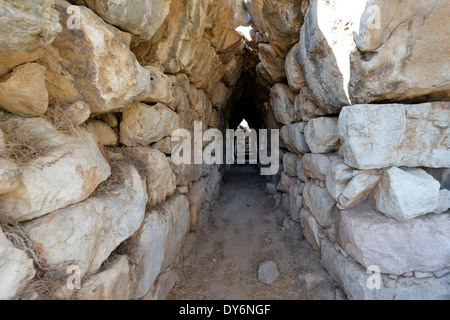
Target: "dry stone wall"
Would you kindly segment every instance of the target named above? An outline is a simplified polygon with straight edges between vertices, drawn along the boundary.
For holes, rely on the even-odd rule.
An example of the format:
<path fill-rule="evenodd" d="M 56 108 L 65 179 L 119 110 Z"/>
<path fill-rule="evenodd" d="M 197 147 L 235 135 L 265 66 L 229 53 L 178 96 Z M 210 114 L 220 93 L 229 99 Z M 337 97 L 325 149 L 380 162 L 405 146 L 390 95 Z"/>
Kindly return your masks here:
<path fill-rule="evenodd" d="M 320 255 L 322 263 L 349 299 L 450 299 L 450 55 L 449 41 L 444 37 L 449 27 L 450 2 L 443 0 L 407 0 L 402 2 L 379 0 L 220 0 L 157 0 L 151 1 L 36 0 L 30 1 L 2 1 L 0 12 L 0 299 L 160 299 L 166 296 L 178 278 L 172 268 L 187 252 L 202 212 L 217 195 L 225 166 L 173 163 L 170 155 L 175 145 L 170 134 L 179 127 L 193 133 L 195 120 L 203 122 L 203 129 L 225 129 L 241 97 L 255 103 L 267 129 L 280 129 L 282 167 L 266 186 L 266 192 L 300 224 L 305 238 Z M 75 290 L 65 281 L 71 276 L 80 278 L 80 290 Z M 252 26 L 248 40 L 234 29 L 239 26 Z"/>
<path fill-rule="evenodd" d="M 298 43 L 293 43 L 285 61 L 286 82 L 273 84 L 270 101 L 276 119 L 283 126 L 280 135 L 285 148 L 283 172 L 267 184 L 266 191 L 301 224 L 305 238 L 320 255 L 324 266 L 350 299 L 450 299 L 450 224 L 448 176 L 450 165 L 450 104 L 448 100 L 449 50 L 435 38 L 450 26 L 443 15 L 450 13 L 448 1 L 408 1 L 400 3 L 389 1 L 338 1 L 312 0 L 303 2 L 304 24 L 298 28 L 300 36 Z M 261 62 L 270 75 L 283 74 L 282 70 L 272 71 L 282 65 L 277 59 L 270 60 L 265 55 Z M 280 47 L 268 36 L 269 44 L 259 44 L 260 48 Z M 263 34 L 273 19 L 257 31 Z"/>
<path fill-rule="evenodd" d="M 248 17 L 242 1 L 87 1 L 40 0 L 24 2 L 3 1 L 0 5 L 1 24 L 0 40 L 0 221 L 5 228 L 0 229 L 0 299 L 24 298 L 95 299 L 163 299 L 174 283 L 171 268 L 182 255 L 188 252 L 190 231 L 194 230 L 201 214 L 218 192 L 224 168 L 217 165 L 173 165 L 170 155 L 174 146 L 171 140 L 172 131 L 181 128 L 193 131 L 193 121 L 202 121 L 204 131 L 210 127 L 223 129 L 222 108 L 226 108 L 243 66 L 243 36 L 234 30 L 237 26 L 248 24 Z M 80 290 L 70 290 L 65 281 L 73 272 L 82 279 Z M 44 284 L 41 279 L 64 279 Z"/>

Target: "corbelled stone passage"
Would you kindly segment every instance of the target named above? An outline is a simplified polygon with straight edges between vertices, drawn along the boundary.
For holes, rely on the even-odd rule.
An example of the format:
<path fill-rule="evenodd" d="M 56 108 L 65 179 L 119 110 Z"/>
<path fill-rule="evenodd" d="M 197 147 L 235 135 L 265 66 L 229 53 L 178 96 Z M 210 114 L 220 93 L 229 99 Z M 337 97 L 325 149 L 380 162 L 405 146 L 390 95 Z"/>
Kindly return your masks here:
<path fill-rule="evenodd" d="M 56 0 L 6 1 L 0 2 L 0 299 L 129 299 L 202 298 L 189 292 L 203 269 L 193 268 L 197 263 L 223 275 L 203 298 L 380 299 L 450 299 L 450 42 L 448 38 L 450 3 L 445 0 L 407 0 L 402 2 L 378 0 L 141 0 L 130 1 Z M 277 174 L 259 178 L 254 167 L 219 164 L 177 164 L 170 155 L 185 141 L 177 140 L 176 129 L 184 129 L 193 134 L 201 121 L 201 131 L 236 129 L 244 118 L 253 129 L 280 130 L 280 164 Z M 221 242 L 225 239 L 242 239 L 237 255 L 249 259 L 239 264 L 230 259 L 237 242 Z M 207 150 L 208 141 L 196 145 Z M 223 194 L 219 191 L 225 175 Z"/>

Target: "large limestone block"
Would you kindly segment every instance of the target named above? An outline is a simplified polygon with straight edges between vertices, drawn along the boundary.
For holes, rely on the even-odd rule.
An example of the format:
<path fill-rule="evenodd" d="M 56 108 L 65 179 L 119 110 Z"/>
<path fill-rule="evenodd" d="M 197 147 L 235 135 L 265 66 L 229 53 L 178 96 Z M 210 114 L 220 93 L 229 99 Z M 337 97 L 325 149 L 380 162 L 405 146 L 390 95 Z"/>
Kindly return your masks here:
<path fill-rule="evenodd" d="M 354 169 L 345 164 L 345 162 L 341 159 L 335 159 L 328 168 L 326 176 L 326 186 L 328 191 L 336 202 L 340 196 L 343 192 L 347 185 L 352 179 L 354 175 Z"/>
<path fill-rule="evenodd" d="M 308 87 L 302 87 L 298 95 L 295 100 L 294 106 L 297 120 L 301 120 L 306 122 L 312 119 L 317 118 L 323 116 L 327 114 L 327 112 L 321 108 L 315 103 L 314 98 L 311 91 Z"/>
<path fill-rule="evenodd" d="M 230 87 L 234 87 L 237 83 L 241 75 L 242 70 L 244 62 L 244 60 L 243 56 L 239 55 L 237 55 L 231 60 L 226 64 L 224 65 L 222 81 L 228 86 Z"/>
<path fill-rule="evenodd" d="M 449 210 L 450 208 L 450 190 L 446 189 L 443 189 L 439 191 L 439 198 L 438 203 L 435 210 L 434 209 L 433 213 L 443 213 Z"/>
<path fill-rule="evenodd" d="M 0 76 L 16 66 L 28 62 L 34 61 L 40 58 L 44 53 L 44 49 L 53 42 L 57 34 L 62 29 L 59 23 L 58 14 L 53 7 L 54 0 L 41 0 L 37 1 L 2 1 L 0 5 L 0 16 L 2 17 L 0 21 Z"/>
<path fill-rule="evenodd" d="M 302 128 L 304 127 L 302 123 L 294 123 L 289 125 L 283 126 L 280 131 L 280 136 L 283 142 L 288 150 L 294 153 L 301 154 L 311 152 L 305 138 L 304 134 L 302 132 Z"/>
<path fill-rule="evenodd" d="M 225 85 L 222 81 L 219 81 L 214 87 L 208 94 L 208 97 L 210 101 L 212 106 L 215 107 L 220 110 L 224 107 L 229 97 L 232 90 Z"/>
<path fill-rule="evenodd" d="M 306 141 L 312 153 L 327 153 L 337 151 L 339 150 L 340 142 L 338 132 L 338 118 L 320 117 L 322 118 L 313 119 L 308 122 L 305 128 L 304 132 Z"/>
<path fill-rule="evenodd" d="M 378 265 L 383 273 L 398 275 L 413 271 L 435 271 L 445 267 L 450 263 L 450 214 L 433 214 L 404 222 L 401 222 L 378 213 L 369 206 L 366 201 L 353 208 L 339 211 L 337 220 L 339 232 L 339 243 L 345 251 L 366 268 L 372 265 Z"/>
<path fill-rule="evenodd" d="M 285 63 L 285 59 L 279 56 L 277 52 L 275 52 L 271 45 L 267 43 L 262 43 L 258 45 L 259 53 L 259 58 L 262 64 L 265 69 L 269 74 L 272 82 L 282 82 L 286 78 Z"/>
<path fill-rule="evenodd" d="M 346 163 L 352 167 L 360 169 L 375 169 L 394 166 L 444 168 L 450 166 L 450 102 L 435 102 L 413 105 L 392 104 L 380 105 L 357 105 L 343 108 L 339 118 L 339 134 L 343 143 L 341 151 Z"/>
<path fill-rule="evenodd" d="M 325 228 L 329 227 L 332 225 L 335 213 L 336 202 L 331 196 L 328 192 L 326 188 L 322 188 L 313 181 L 315 180 L 310 180 L 306 185 L 303 194 L 305 206 L 307 206 L 319 224 L 321 226 Z"/>
<path fill-rule="evenodd" d="M 304 155 L 303 159 L 303 171 L 306 177 L 315 179 L 321 181 L 326 181 L 328 170 L 332 163 L 338 156 L 332 154 L 326 155 L 309 153 Z"/>
<path fill-rule="evenodd" d="M 113 250 L 122 242 L 134 234 L 139 228 L 143 222 L 147 201 L 147 194 L 144 182 L 135 168 L 131 166 L 123 166 L 120 173 L 122 183 L 117 185 L 108 193 L 91 198 L 85 201 L 54 212 L 45 216 L 26 223 L 24 226 L 34 245 L 38 247 L 40 255 L 48 264 L 60 268 L 65 271 L 65 264 L 69 263 L 79 267 L 82 275 L 91 275 L 97 271 Z"/>
<path fill-rule="evenodd" d="M 298 43 L 292 47 L 292 48 L 288 53 L 286 57 L 285 64 L 285 70 L 288 83 L 293 92 L 299 92 L 306 84 L 305 79 L 302 68 L 300 64 L 299 57 L 299 45 Z"/>
<path fill-rule="evenodd" d="M 0 300 L 5 300 L 14 298 L 26 285 L 34 276 L 36 272 L 33 266 L 33 260 L 29 258 L 25 252 L 15 247 L 6 237 L 1 228 L 0 229 Z"/>
<path fill-rule="evenodd" d="M 76 298 L 80 300 L 129 300 L 131 295 L 130 286 L 130 270 L 127 256 L 121 256 L 112 263 L 108 269 L 90 277 L 83 284 L 81 290 L 77 294 Z"/>
<path fill-rule="evenodd" d="M 284 171 L 281 173 L 281 177 L 277 187 L 278 190 L 285 193 L 289 193 L 290 187 L 290 178 Z"/>
<path fill-rule="evenodd" d="M 17 163 L 12 160 L 4 158 L 0 158 L 0 194 L 3 194 L 11 192 L 16 189 L 20 187 L 21 181 L 21 175 L 20 168 Z"/>
<path fill-rule="evenodd" d="M 128 110 L 123 113 L 123 117 L 120 126 L 120 141 L 127 146 L 141 145 L 145 146 L 171 135 L 173 131 L 179 128 L 179 116 L 168 107 L 160 103 L 153 106 L 140 103 L 134 103 Z"/>
<path fill-rule="evenodd" d="M 79 6 L 80 29 L 69 30 L 65 22 L 70 18 L 66 11 L 70 3 L 58 1 L 55 6 L 59 13 L 64 26 L 63 30 L 56 38 L 52 45 L 47 50 L 41 61 L 47 68 L 47 88 L 50 95 L 57 99 L 63 105 L 71 104 L 79 100 L 83 100 L 90 105 L 92 114 L 107 113 L 111 111 L 121 111 L 127 108 L 136 100 L 143 99 L 148 93 L 150 80 L 149 71 L 141 66 L 129 48 L 131 36 L 106 23 L 91 10 L 83 6 Z"/>
<path fill-rule="evenodd" d="M 240 26 L 248 26 L 250 23 L 250 16 L 247 11 L 245 7 L 245 1 L 241 0 L 229 0 L 231 8 L 228 23 L 228 28 L 233 29 L 235 29 Z"/>
<path fill-rule="evenodd" d="M 135 291 L 135 298 L 139 298 L 143 296 L 148 292 L 160 273 L 166 269 L 173 261 L 181 248 L 189 226 L 189 204 L 186 196 L 182 195 L 178 195 L 168 199 L 160 209 L 150 212 L 145 219 L 143 225 L 134 241 L 135 259 L 139 262 L 134 272 L 134 280 L 137 285 Z"/>
<path fill-rule="evenodd" d="M 299 41 L 299 32 L 303 22 L 303 16 L 301 12 L 301 0 L 264 0 L 263 11 L 264 19 L 269 42 L 272 44 L 275 50 L 281 57 L 285 57 L 290 48 Z"/>
<path fill-rule="evenodd" d="M 275 117 L 277 121 L 283 124 L 288 125 L 296 121 L 295 112 L 294 107 L 295 95 L 290 89 L 288 85 L 282 83 L 278 83 L 273 86 L 270 92 L 270 101 L 273 108 Z"/>
<path fill-rule="evenodd" d="M 104 122 L 96 120 L 92 120 L 87 123 L 86 128 L 92 134 L 99 145 L 104 146 L 116 146 L 118 142 L 118 136 L 116 132 L 108 125 Z"/>
<path fill-rule="evenodd" d="M 375 187 L 378 183 L 381 177 L 381 174 L 374 173 L 368 172 L 358 172 L 358 174 L 347 184 L 339 197 L 338 202 L 338 208 L 342 209 L 351 207 L 357 204 L 363 200 Z"/>
<path fill-rule="evenodd" d="M 0 107 L 1 107 L 13 113 L 17 113 L 35 116 L 43 115 L 47 111 L 48 103 L 48 94 L 45 83 L 45 78 L 46 68 L 36 63 L 28 63 L 14 69 L 11 73 L 0 78 Z"/>
<path fill-rule="evenodd" d="M 335 246 L 325 238 L 322 242 L 321 261 L 331 277 L 343 290 L 350 300 L 448 300 L 450 296 L 448 288 L 448 281 L 450 281 L 450 274 L 444 277 L 438 278 L 417 279 L 413 277 L 399 277 L 396 281 L 384 275 L 380 276 L 380 289 L 370 289 L 369 283 L 372 286 L 374 273 L 367 270 L 352 259 L 345 258 L 342 254 L 335 250 Z"/>
<path fill-rule="evenodd" d="M 288 176 L 293 177 L 297 177 L 297 167 L 299 159 L 298 155 L 293 153 L 285 153 L 283 156 L 283 165 L 284 171 Z"/>
<path fill-rule="evenodd" d="M 245 1 L 244 3 L 247 10 L 251 18 L 252 22 L 258 31 L 263 32 L 265 32 L 266 21 L 263 15 L 263 4 L 264 6 L 263 0 L 255 0 L 251 1 Z"/>
<path fill-rule="evenodd" d="M 169 196 L 173 194 L 176 188 L 176 178 L 174 173 L 173 173 L 167 157 L 161 152 L 149 147 L 139 147 L 131 149 L 131 151 L 144 165 L 145 175 L 147 186 L 148 200 L 148 204 L 152 206 L 161 203 Z"/>
<path fill-rule="evenodd" d="M 202 39 L 195 49 L 193 58 L 184 70 L 188 75 L 191 83 L 195 85 L 196 88 L 201 89 L 208 92 L 212 89 L 212 85 L 216 83 L 222 78 L 224 66 L 219 56 L 214 49 L 206 39 Z"/>
<path fill-rule="evenodd" d="M 423 1 L 409 0 L 400 2 L 385 0 L 371 0 L 369 4 L 361 18 L 361 23 L 355 37 L 356 49 L 351 56 L 351 64 L 352 70 L 349 90 L 354 103 L 371 103 L 375 101 L 403 101 L 415 99 L 420 101 L 441 100 L 448 99 L 450 90 L 450 44 L 447 37 L 442 37 L 450 27 L 450 22 L 448 18 L 450 11 L 450 2 L 443 0 L 435 0 Z"/>
<path fill-rule="evenodd" d="M 202 179 L 201 180 L 194 182 L 189 190 L 188 195 L 190 218 L 190 228 L 195 229 L 198 219 L 198 215 L 205 200 L 205 196 L 206 180 Z"/>
<path fill-rule="evenodd" d="M 295 179 L 291 179 L 290 187 L 289 192 L 289 213 L 291 217 L 294 221 L 300 221 L 300 217 L 301 209 L 302 211 L 304 205 L 303 204 L 304 200 L 301 194 L 302 194 L 304 187 L 304 186 L 299 179 L 293 178 Z"/>
<path fill-rule="evenodd" d="M 190 182 L 197 181 L 201 178 L 202 174 L 202 169 L 201 165 L 191 164 L 182 164 L 178 165 L 174 164 L 170 158 L 168 158 L 172 171 L 175 174 L 177 186 L 187 186 Z"/>
<path fill-rule="evenodd" d="M 373 199 L 375 203 L 375 208 L 386 215 L 402 221 L 413 219 L 417 217 L 434 211 L 438 205 L 440 185 L 438 181 L 421 169 L 407 169 L 403 170 L 396 167 L 393 167 L 385 171 L 378 185 L 373 194 Z"/>
<path fill-rule="evenodd" d="M 25 145 L 32 142 L 34 150 L 43 150 L 41 155 L 21 165 L 21 183 L 20 187 L 0 196 L 0 212 L 7 217 L 15 221 L 23 221 L 32 219 L 86 199 L 97 187 L 97 185 L 106 180 L 110 174 L 110 167 L 100 152 L 94 139 L 89 133 L 81 129 L 76 131 L 72 136 L 59 132 L 46 120 L 39 118 L 24 119 L 20 118 L 13 118 L 9 123 L 14 129 L 14 135 Z"/>
<path fill-rule="evenodd" d="M 355 48 L 353 33 L 358 31 L 362 14 L 366 6 L 367 1 L 357 0 L 311 0 L 309 9 L 305 17 L 305 21 L 300 34 L 300 47 L 299 54 L 306 81 L 314 96 L 317 104 L 328 113 L 337 113 L 344 106 L 351 104 L 348 88 L 351 74 L 349 55 Z"/>
<path fill-rule="evenodd" d="M 321 226 L 317 222 L 313 215 L 311 213 L 309 209 L 303 208 L 300 214 L 300 221 L 302 228 L 303 234 L 308 243 L 313 247 L 315 251 L 320 252 L 321 250 L 321 243 L 324 236 Z"/>
<path fill-rule="evenodd" d="M 63 107 L 62 108 L 62 109 L 66 117 L 73 123 L 77 125 L 81 125 L 82 124 L 89 119 L 91 113 L 90 108 L 90 106 L 83 101 L 78 101 L 74 103 Z"/>
<path fill-rule="evenodd" d="M 171 1 L 170 14 L 166 17 L 166 21 L 155 38 L 149 41 L 142 42 L 138 45 L 133 47 L 133 51 L 143 65 L 151 64 L 161 68 L 164 73 L 175 74 L 185 70 L 190 63 L 194 62 L 196 53 L 199 53 L 206 49 L 206 45 L 210 45 L 209 39 L 203 39 L 207 25 L 211 26 L 214 21 L 207 21 L 208 10 L 210 12 L 211 1 L 192 0 L 190 1 Z M 221 16 L 225 21 L 227 16 L 222 13 Z M 212 53 L 209 49 L 208 56 Z"/>
<path fill-rule="evenodd" d="M 149 71 L 150 75 L 150 89 L 146 97 L 142 99 L 143 102 L 154 103 L 161 103 L 166 105 L 170 107 L 173 103 L 172 82 L 168 76 L 161 72 L 156 68 L 152 66 L 146 66 L 145 69 Z"/>
<path fill-rule="evenodd" d="M 225 32 L 225 37 L 222 45 L 218 48 L 216 47 L 219 57 L 221 61 L 224 65 L 230 61 L 237 55 L 243 54 L 244 44 L 244 39 L 243 35 L 239 32 L 233 29 L 228 29 L 226 33 Z M 223 67 L 221 72 L 223 75 Z"/>
<path fill-rule="evenodd" d="M 163 24 L 170 11 L 170 7 L 172 0 L 132 0 L 125 1 L 109 0 L 105 1 L 87 0 L 75 0 L 74 2 L 78 4 L 87 6 L 94 11 L 107 22 L 112 25 L 117 26 L 133 35 L 135 43 L 145 40 L 150 40 Z"/>

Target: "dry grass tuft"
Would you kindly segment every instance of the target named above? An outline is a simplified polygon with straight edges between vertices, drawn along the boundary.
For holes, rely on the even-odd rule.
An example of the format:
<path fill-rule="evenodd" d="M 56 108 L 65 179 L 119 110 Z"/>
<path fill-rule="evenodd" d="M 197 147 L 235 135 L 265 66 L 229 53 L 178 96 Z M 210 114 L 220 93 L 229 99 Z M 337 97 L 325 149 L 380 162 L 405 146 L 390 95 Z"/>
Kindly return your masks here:
<path fill-rule="evenodd" d="M 91 195 L 91 197 L 99 196 L 105 194 L 109 193 L 122 184 L 123 180 L 123 168 L 128 165 L 132 165 L 136 168 L 142 179 L 146 179 L 147 173 L 147 165 L 143 159 L 136 155 L 130 148 L 110 147 L 100 147 L 100 150 L 103 156 L 110 166 L 111 170 L 111 176 L 105 181 L 100 184 L 97 188 Z"/>
<path fill-rule="evenodd" d="M 23 251 L 32 259 L 36 272 L 35 276 L 19 294 L 17 294 L 14 300 L 28 300 L 32 299 L 43 300 L 49 300 L 62 299 L 58 294 L 59 290 L 66 285 L 67 278 L 67 274 L 63 272 L 64 266 L 57 268 L 49 266 L 40 256 L 38 248 L 35 247 L 27 234 L 19 224 L 8 224 L 4 222 L 2 224 L 2 229 L 7 238 L 12 242 L 14 246 Z"/>
<path fill-rule="evenodd" d="M 0 156 L 11 159 L 15 161 L 19 164 L 27 163 L 35 159 L 46 155 L 50 148 L 41 137 L 36 134 L 20 130 L 17 120 L 13 117 L 7 117 L 0 118 L 0 129 L 4 133 L 7 143 L 5 147 L 0 150 Z"/>
<path fill-rule="evenodd" d="M 43 118 L 50 122 L 54 126 L 56 130 L 62 133 L 69 135 L 74 136 L 78 134 L 78 128 L 77 124 L 70 119 L 66 114 L 58 101 L 54 98 L 50 98 L 49 105 L 47 111 L 44 115 Z"/>

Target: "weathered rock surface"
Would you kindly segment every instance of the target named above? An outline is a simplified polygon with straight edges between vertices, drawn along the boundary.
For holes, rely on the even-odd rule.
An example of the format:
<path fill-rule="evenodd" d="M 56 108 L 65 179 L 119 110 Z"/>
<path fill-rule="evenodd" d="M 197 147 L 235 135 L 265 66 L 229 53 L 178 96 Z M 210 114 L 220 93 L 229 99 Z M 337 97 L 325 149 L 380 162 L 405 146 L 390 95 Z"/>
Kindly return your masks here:
<path fill-rule="evenodd" d="M 311 213 L 309 209 L 303 208 L 300 215 L 300 221 L 302 228 L 303 234 L 305 238 L 308 242 L 317 252 L 321 252 L 321 243 L 323 236 L 322 229 L 314 217 Z"/>
<path fill-rule="evenodd" d="M 174 173 L 173 173 L 167 157 L 159 151 L 149 147 L 137 147 L 130 150 L 144 165 L 144 169 L 147 187 L 148 199 L 148 204 L 151 206 L 161 203 L 169 196 L 173 194 L 176 188 L 176 178 Z"/>
<path fill-rule="evenodd" d="M 45 78 L 46 68 L 36 63 L 28 63 L 14 69 L 11 73 L 6 75 L 0 79 L 0 107 L 1 107 L 13 113 L 17 113 L 35 116 L 43 115 L 47 111 L 48 103 L 48 94 L 45 83 Z"/>
<path fill-rule="evenodd" d="M 89 119 L 91 111 L 90 110 L 90 106 L 83 101 L 78 101 L 74 103 L 63 107 L 62 108 L 62 109 L 66 117 L 74 124 L 78 125 L 82 124 Z"/>
<path fill-rule="evenodd" d="M 297 120 L 308 121 L 312 119 L 317 118 L 323 116 L 328 113 L 322 109 L 314 102 L 314 98 L 311 91 L 308 87 L 302 87 L 298 95 L 295 100 L 294 106 Z"/>
<path fill-rule="evenodd" d="M 299 54 L 306 81 L 318 105 L 328 113 L 337 113 L 344 106 L 351 104 L 348 87 L 351 75 L 349 55 L 356 48 L 352 32 L 358 32 L 361 16 L 366 6 L 366 1 L 352 0 L 343 2 L 338 0 L 311 0 L 309 9 L 305 17 L 305 21 L 300 34 L 300 47 Z"/>
<path fill-rule="evenodd" d="M 352 259 L 346 259 L 342 254 L 335 250 L 334 245 L 329 241 L 324 239 L 322 243 L 322 262 L 332 278 L 344 291 L 347 296 L 350 300 L 448 300 L 450 296 L 448 288 L 449 275 L 438 279 L 434 278 L 424 279 L 419 280 L 412 277 L 405 278 L 401 277 L 396 280 L 391 279 L 383 275 L 381 277 L 381 286 L 379 290 L 369 288 L 368 284 L 371 280 L 369 277 L 375 274 L 368 272 Z"/>
<path fill-rule="evenodd" d="M 277 266 L 275 262 L 271 261 L 265 261 L 260 264 L 258 271 L 258 279 L 265 284 L 268 285 L 272 284 L 273 282 L 279 278 L 280 274 L 277 268 Z"/>
<path fill-rule="evenodd" d="M 306 177 L 315 179 L 321 181 L 326 181 L 328 170 L 332 163 L 338 156 L 329 154 L 331 155 L 315 154 L 309 153 L 304 155 L 302 160 L 303 162 L 303 171 Z"/>
<path fill-rule="evenodd" d="M 281 173 L 281 178 L 277 187 L 278 190 L 283 192 L 285 193 L 289 193 L 290 185 L 290 177 L 284 172 Z"/>
<path fill-rule="evenodd" d="M 189 164 L 185 164 L 177 165 L 173 164 L 173 163 L 169 157 L 168 160 L 171 166 L 172 172 L 175 174 L 176 178 L 177 185 L 182 185 L 186 186 L 191 182 L 196 181 L 200 179 L 202 175 L 202 169 L 201 165 Z"/>
<path fill-rule="evenodd" d="M 424 101 L 448 99 L 450 90 L 450 66 L 448 62 L 450 57 L 450 44 L 439 35 L 450 28 L 450 23 L 447 18 L 450 11 L 449 2 L 440 0 L 422 1 L 409 0 L 403 3 L 378 0 L 374 0 L 361 17 L 361 23 L 355 37 L 356 49 L 351 56 L 352 71 L 349 91 L 355 104 L 379 101 L 393 101 L 420 100 Z"/>
<path fill-rule="evenodd" d="M 264 68 L 268 72 L 273 83 L 282 82 L 286 77 L 285 63 L 285 59 L 275 52 L 271 45 L 267 43 L 262 43 L 258 45 L 259 53 L 259 58 Z"/>
<path fill-rule="evenodd" d="M 274 183 L 267 183 L 265 189 L 265 193 L 269 195 L 273 195 L 277 193 L 277 185 Z"/>
<path fill-rule="evenodd" d="M 19 166 L 13 161 L 9 159 L 4 158 L 0 158 L 0 194 L 3 194 L 11 192 L 16 189 L 20 187 L 21 179 L 21 174 Z"/>
<path fill-rule="evenodd" d="M 170 270 L 160 274 L 154 284 L 150 290 L 141 300 L 165 300 L 170 293 L 175 284 L 180 280 L 176 271 L 174 270 Z"/>
<path fill-rule="evenodd" d="M 350 182 L 353 177 L 354 169 L 345 164 L 345 162 L 341 159 L 337 159 L 332 162 L 328 169 L 326 176 L 326 186 L 328 191 L 335 200 L 337 201 L 340 196 L 343 192 L 348 183 Z"/>
<path fill-rule="evenodd" d="M 114 186 L 112 190 L 105 194 L 94 197 L 75 205 L 70 206 L 29 222 L 24 225 L 32 241 L 39 249 L 40 255 L 50 265 L 61 268 L 65 272 L 65 264 L 69 263 L 79 266 L 82 275 L 92 275 L 103 263 L 117 246 L 136 232 L 143 222 L 147 200 L 145 185 L 136 169 L 130 165 L 121 167 L 120 178 L 121 184 Z"/>
<path fill-rule="evenodd" d="M 53 42 L 54 38 L 61 30 L 57 12 L 52 8 L 54 0 L 39 0 L 41 1 L 17 2 L 9 2 L 3 1 L 0 5 L 0 15 L 2 18 L 0 22 L 0 76 L 7 72 L 14 67 L 24 63 L 34 61 L 40 58 L 44 53 L 44 49 Z"/>
<path fill-rule="evenodd" d="M 292 48 L 288 53 L 286 57 L 285 63 L 285 67 L 286 75 L 289 86 L 293 92 L 299 92 L 306 84 L 302 68 L 300 64 L 299 57 L 299 45 L 298 43 L 292 47 Z"/>
<path fill-rule="evenodd" d="M 127 256 L 121 256 L 113 262 L 111 266 L 106 270 L 87 279 L 87 281 L 83 283 L 81 290 L 77 294 L 77 298 L 81 300 L 126 300 L 130 299 L 131 292 L 130 291 L 130 270 Z"/>
<path fill-rule="evenodd" d="M 173 104 L 172 83 L 169 77 L 160 71 L 156 68 L 152 66 L 146 66 L 145 69 L 149 71 L 150 77 L 150 87 L 147 96 L 142 99 L 143 102 L 152 103 L 161 103 L 170 106 Z"/>
<path fill-rule="evenodd" d="M 347 164 L 357 169 L 377 169 L 392 166 L 422 167 L 441 168 L 450 167 L 450 150 L 449 146 L 450 128 L 450 102 L 436 102 L 413 105 L 390 104 L 384 105 L 357 105 L 343 108 L 339 118 L 339 134 L 343 143 L 341 152 Z"/>
<path fill-rule="evenodd" d="M 303 16 L 301 12 L 301 0 L 263 0 L 264 4 L 262 9 L 265 22 L 265 29 L 267 32 L 269 42 L 273 45 L 275 50 L 281 57 L 285 57 L 290 48 L 299 41 L 299 32 L 303 22 Z"/>
<path fill-rule="evenodd" d="M 438 205 L 440 185 L 438 181 L 421 169 L 409 169 L 403 170 L 396 167 L 393 167 L 385 171 L 378 185 L 373 194 L 373 199 L 375 203 L 375 208 L 386 215 L 402 221 L 413 219 L 417 217 L 434 211 Z"/>
<path fill-rule="evenodd" d="M 296 121 L 294 107 L 295 95 L 290 89 L 288 85 L 282 83 L 278 83 L 273 86 L 270 92 L 270 101 L 273 108 L 275 117 L 277 121 L 283 124 L 288 125 Z"/>
<path fill-rule="evenodd" d="M 300 180 L 296 179 L 291 179 L 291 180 L 289 191 L 289 213 L 291 217 L 294 221 L 300 222 L 300 213 L 304 206 L 304 200 L 301 194 L 302 194 L 304 188 L 304 184 L 301 183 Z M 295 180 L 295 182 L 293 181 L 292 180 Z"/>
<path fill-rule="evenodd" d="M 383 273 L 398 275 L 412 271 L 435 271 L 445 267 L 450 261 L 450 216 L 446 214 L 432 214 L 424 217 L 402 222 L 385 216 L 375 211 L 365 202 L 356 207 L 346 210 L 340 210 L 338 214 L 339 243 L 351 256 L 365 267 L 376 265 L 380 267 Z"/>
<path fill-rule="evenodd" d="M 108 23 L 119 27 L 124 30 L 133 34 L 135 43 L 145 40 L 150 40 L 163 24 L 170 11 L 169 11 L 172 0 L 165 0 L 161 1 L 147 0 L 118 1 L 110 0 L 104 1 L 86 0 L 76 0 L 75 3 L 87 6 L 94 11 Z"/>
<path fill-rule="evenodd" d="M 434 209 L 433 213 L 443 213 L 449 210 L 450 208 L 450 190 L 446 189 L 443 189 L 439 191 L 439 198 L 438 203 L 435 210 Z"/>
<path fill-rule="evenodd" d="M 304 202 L 306 206 L 310 209 L 312 214 L 316 219 L 319 224 L 323 227 L 329 227 L 333 222 L 333 218 L 335 213 L 335 209 L 336 203 L 326 189 L 319 186 L 312 182 L 308 182 L 303 192 Z"/>
<path fill-rule="evenodd" d="M 118 141 L 118 136 L 116 132 L 109 126 L 105 123 L 101 121 L 96 120 L 92 120 L 87 123 L 86 130 L 92 133 L 95 139 L 99 145 L 104 146 L 113 146 L 117 145 Z"/>
<path fill-rule="evenodd" d="M 303 123 L 294 123 L 290 125 L 283 126 L 280 131 L 280 136 L 283 142 L 288 150 L 294 153 L 302 154 L 305 153 L 309 153 L 310 151 L 309 147 L 307 143 L 304 134 L 302 133 Z"/>
<path fill-rule="evenodd" d="M 136 267 L 134 274 L 135 283 L 137 284 L 135 297 L 138 298 L 144 296 L 150 289 L 159 274 L 171 264 L 181 247 L 189 226 L 189 204 L 186 196 L 182 195 L 178 195 L 171 198 L 166 201 L 161 209 L 150 212 L 145 219 L 142 227 L 135 240 L 135 259 L 141 262 Z"/>
<path fill-rule="evenodd" d="M 158 141 L 167 136 L 171 135 L 173 131 L 179 128 L 179 116 L 169 108 L 161 103 L 151 106 L 140 103 L 134 103 L 128 110 L 123 113 L 123 117 L 120 126 L 120 141 L 127 146 L 141 145 L 145 146 Z"/>
<path fill-rule="evenodd" d="M 0 229 L 0 299 L 5 300 L 14 298 L 26 285 L 34 276 L 36 272 L 33 266 L 33 260 L 29 258 L 25 252 L 16 248 L 6 237 L 1 228 Z"/>
<path fill-rule="evenodd" d="M 357 204 L 363 200 L 375 187 L 378 183 L 381 177 L 381 174 L 372 173 L 364 172 L 359 172 L 346 186 L 342 193 L 339 197 L 338 204 L 338 208 L 343 209 L 348 208 Z"/>
<path fill-rule="evenodd" d="M 47 49 L 41 61 L 47 67 L 47 87 L 49 94 L 58 100 L 63 106 L 82 100 L 89 104 L 92 113 L 106 113 L 112 111 L 122 111 L 129 107 L 134 101 L 144 98 L 148 94 L 150 78 L 149 72 L 138 63 L 135 56 L 129 49 L 131 36 L 106 23 L 91 10 L 82 6 L 79 7 L 80 28 L 75 31 L 68 29 L 66 22 L 69 18 L 67 11 L 69 3 L 59 0 L 54 6 L 59 12 L 63 27 L 63 31 L 59 33 L 52 45 Z"/>
<path fill-rule="evenodd" d="M 339 150 L 340 142 L 338 132 L 338 118 L 320 117 L 322 118 L 313 119 L 309 121 L 305 127 L 304 133 L 306 141 L 312 153 L 326 153 L 333 152 Z"/>
<path fill-rule="evenodd" d="M 223 74 L 222 80 L 226 85 L 230 87 L 234 87 L 238 81 L 241 75 L 242 68 L 244 63 L 244 59 L 242 55 L 237 55 L 225 65 L 223 70 L 224 76 Z"/>
<path fill-rule="evenodd" d="M 293 153 L 285 153 L 283 156 L 283 164 L 284 170 L 288 176 L 293 177 L 297 177 L 297 169 L 298 155 Z"/>
<path fill-rule="evenodd" d="M 9 218 L 15 221 L 23 221 L 32 219 L 86 199 L 96 188 L 99 184 L 108 178 L 110 174 L 110 167 L 100 152 L 95 141 L 90 134 L 83 130 L 77 130 L 73 136 L 58 132 L 49 122 L 40 118 L 24 119 L 20 117 L 9 120 L 16 135 L 24 145 L 32 143 L 35 150 L 42 150 L 42 155 L 21 165 L 21 183 L 20 187 L 0 196 L 0 211 Z"/>

